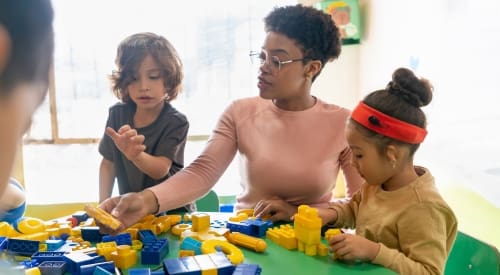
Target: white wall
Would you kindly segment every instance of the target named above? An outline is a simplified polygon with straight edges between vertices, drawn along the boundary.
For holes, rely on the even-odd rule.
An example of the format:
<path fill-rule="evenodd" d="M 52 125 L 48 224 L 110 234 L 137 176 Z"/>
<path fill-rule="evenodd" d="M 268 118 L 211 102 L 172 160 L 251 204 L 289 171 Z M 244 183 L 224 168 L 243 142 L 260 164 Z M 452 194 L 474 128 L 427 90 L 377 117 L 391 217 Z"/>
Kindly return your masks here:
<path fill-rule="evenodd" d="M 497 186 L 500 182 L 500 109 L 497 104 L 500 100 L 499 69 L 500 53 L 500 1 L 494 0 L 399 0 L 360 0 L 362 40 L 359 45 L 344 46 L 340 59 L 328 65 L 313 88 L 314 93 L 327 101 L 352 108 L 355 103 L 368 93 L 384 87 L 390 81 L 392 72 L 399 67 L 413 68 L 417 75 L 427 78 L 434 84 L 434 100 L 423 110 L 427 113 L 429 134 L 416 156 L 416 163 L 431 168 L 439 184 L 450 182 L 466 186 L 478 192 L 500 208 L 500 190 Z M 310 4 L 318 1 L 301 1 Z"/>

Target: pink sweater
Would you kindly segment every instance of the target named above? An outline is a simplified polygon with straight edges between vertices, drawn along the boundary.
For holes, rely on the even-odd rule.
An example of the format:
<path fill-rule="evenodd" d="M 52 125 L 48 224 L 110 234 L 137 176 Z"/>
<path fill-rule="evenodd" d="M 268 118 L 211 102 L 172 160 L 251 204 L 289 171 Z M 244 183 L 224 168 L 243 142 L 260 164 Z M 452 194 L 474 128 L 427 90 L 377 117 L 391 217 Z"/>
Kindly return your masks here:
<path fill-rule="evenodd" d="M 345 124 L 349 114 L 349 110 L 318 100 L 313 107 L 303 111 L 285 111 L 278 108 L 270 100 L 254 97 L 235 101 L 223 113 L 202 154 L 188 166 L 163 183 L 150 188 L 156 195 L 160 204 L 160 211 L 176 208 L 198 198 L 206 193 L 212 188 L 239 151 L 241 158 L 240 167 L 242 193 L 237 196 L 236 209 L 253 208 L 259 200 L 277 196 L 295 205 L 308 204 L 317 207 L 328 207 L 328 203 L 332 198 L 332 191 L 335 185 L 338 172 L 341 167 L 346 179 L 348 197 L 360 188 L 362 179 L 350 163 L 351 152 L 344 137 Z"/>

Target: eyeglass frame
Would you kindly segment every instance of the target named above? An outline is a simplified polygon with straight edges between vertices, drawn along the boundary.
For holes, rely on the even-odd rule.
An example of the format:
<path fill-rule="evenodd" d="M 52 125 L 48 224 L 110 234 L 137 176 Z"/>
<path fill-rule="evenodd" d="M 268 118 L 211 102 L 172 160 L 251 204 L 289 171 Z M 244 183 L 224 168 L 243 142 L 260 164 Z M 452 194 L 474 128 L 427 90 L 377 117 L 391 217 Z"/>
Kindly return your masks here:
<path fill-rule="evenodd" d="M 299 61 L 309 60 L 312 58 L 302 57 L 304 58 L 295 59 L 291 59 L 283 61 L 281 61 L 279 57 L 274 55 L 273 55 L 269 57 L 271 58 L 271 62 L 270 63 L 272 68 L 277 68 L 278 73 L 281 69 L 282 65 L 284 65 Z M 259 61 L 260 66 L 266 64 L 267 58 L 269 55 L 264 51 L 259 51 L 261 52 L 255 51 L 250 51 L 249 56 L 253 64 L 253 60 L 256 56 L 259 58 L 260 62 Z M 266 53 L 266 59 L 263 59 L 260 57 L 262 53 Z M 273 62 L 272 58 L 276 59 L 276 63 Z"/>

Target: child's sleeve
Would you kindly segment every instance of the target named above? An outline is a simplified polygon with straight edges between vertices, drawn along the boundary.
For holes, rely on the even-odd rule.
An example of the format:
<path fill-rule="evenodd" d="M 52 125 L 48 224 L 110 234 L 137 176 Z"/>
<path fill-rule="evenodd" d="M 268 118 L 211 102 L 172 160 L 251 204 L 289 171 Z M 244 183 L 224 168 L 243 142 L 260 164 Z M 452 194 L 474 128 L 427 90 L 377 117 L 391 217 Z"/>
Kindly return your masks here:
<path fill-rule="evenodd" d="M 381 243 L 379 252 L 373 262 L 387 267 L 395 271 L 399 274 L 443 274 L 445 263 L 455 237 L 457 230 L 457 223 L 455 217 L 449 208 L 431 203 L 423 203 L 404 212 L 398 220 L 397 223 L 400 251 L 396 248 L 390 248 Z"/>
<path fill-rule="evenodd" d="M 361 190 L 357 191 L 352 198 L 347 200 L 338 200 L 329 203 L 329 207 L 337 212 L 337 220 L 332 223 L 328 223 L 328 225 L 337 228 L 355 228 L 356 224 L 356 219 L 358 212 L 361 199 Z"/>

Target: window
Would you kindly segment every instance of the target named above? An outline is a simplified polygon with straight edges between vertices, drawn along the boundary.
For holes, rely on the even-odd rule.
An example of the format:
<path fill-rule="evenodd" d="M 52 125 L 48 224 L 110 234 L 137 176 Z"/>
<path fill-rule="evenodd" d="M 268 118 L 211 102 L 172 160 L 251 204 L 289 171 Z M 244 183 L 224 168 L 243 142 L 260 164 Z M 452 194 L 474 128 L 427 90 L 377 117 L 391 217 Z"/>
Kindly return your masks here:
<path fill-rule="evenodd" d="M 54 80 L 50 96 L 36 113 L 33 125 L 24 145 L 24 167 L 28 201 L 32 203 L 50 203 L 80 201 L 95 201 L 98 197 L 98 170 L 101 157 L 97 150 L 98 139 L 102 136 L 109 107 L 117 101 L 109 87 L 108 76 L 114 68 L 116 48 L 121 40 L 130 34 L 147 31 L 165 36 L 178 51 L 184 64 L 184 91 L 172 104 L 187 116 L 191 125 L 189 134 L 191 138 L 186 147 L 186 165 L 190 162 L 200 151 L 221 113 L 230 102 L 237 98 L 256 95 L 256 73 L 250 64 L 248 57 L 249 50 L 259 48 L 264 38 L 263 19 L 273 6 L 297 3 L 290 0 L 265 1 L 261 0 L 233 1 L 226 0 L 208 1 L 174 1 L 149 0 L 139 1 L 98 0 L 76 1 L 53 0 L 55 12 L 55 28 L 56 44 L 54 66 Z M 216 185 L 218 193 L 239 193 L 237 174 L 234 165 L 221 180 L 228 183 Z M 50 103 L 56 107 L 51 113 Z"/>

